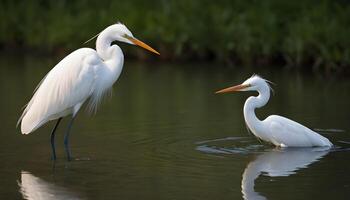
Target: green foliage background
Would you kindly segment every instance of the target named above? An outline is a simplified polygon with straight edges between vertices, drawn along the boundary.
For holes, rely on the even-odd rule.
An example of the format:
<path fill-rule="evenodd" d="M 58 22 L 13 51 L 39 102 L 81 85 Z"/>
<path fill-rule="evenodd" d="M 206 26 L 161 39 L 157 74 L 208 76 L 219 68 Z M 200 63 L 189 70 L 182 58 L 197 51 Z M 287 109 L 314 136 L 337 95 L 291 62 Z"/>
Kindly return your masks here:
<path fill-rule="evenodd" d="M 131 1 L 83 0 L 70 1 L 66 0 L 50 1 L 37 0 L 19 1 L 2 0 L 0 5 L 0 46 L 19 46 L 53 52 L 58 49 L 68 51 L 81 47 L 83 42 L 109 25 L 118 21 L 124 22 L 136 36 L 160 50 L 164 59 L 199 60 L 216 60 L 249 64 L 257 63 L 270 64 L 281 62 L 293 66 L 301 66 L 319 68 L 347 68 L 350 63 L 350 2 L 343 0 L 299 0 L 291 1 L 269 0 L 253 0 L 247 1 L 239 0 L 203 0 L 199 1 L 179 0 L 135 0 Z M 135 56 L 142 57 L 139 51 L 129 51 Z M 93 46 L 93 42 L 88 45 Z"/>

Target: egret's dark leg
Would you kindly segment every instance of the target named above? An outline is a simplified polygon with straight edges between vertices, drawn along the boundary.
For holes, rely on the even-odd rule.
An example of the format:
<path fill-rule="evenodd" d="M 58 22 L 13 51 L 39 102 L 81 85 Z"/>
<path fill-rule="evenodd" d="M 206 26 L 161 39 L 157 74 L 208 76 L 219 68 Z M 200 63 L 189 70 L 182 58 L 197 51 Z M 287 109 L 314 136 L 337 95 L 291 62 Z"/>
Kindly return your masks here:
<path fill-rule="evenodd" d="M 75 117 L 74 115 L 69 123 L 67 130 L 64 137 L 64 144 L 67 157 L 67 160 L 70 161 L 71 159 L 71 157 L 69 145 L 69 135 L 73 122 L 75 118 Z"/>
<path fill-rule="evenodd" d="M 52 130 L 50 139 L 51 143 L 52 151 L 52 160 L 56 160 L 56 156 L 55 145 L 55 132 L 62 118 L 59 118 L 57 121 L 57 122 Z"/>

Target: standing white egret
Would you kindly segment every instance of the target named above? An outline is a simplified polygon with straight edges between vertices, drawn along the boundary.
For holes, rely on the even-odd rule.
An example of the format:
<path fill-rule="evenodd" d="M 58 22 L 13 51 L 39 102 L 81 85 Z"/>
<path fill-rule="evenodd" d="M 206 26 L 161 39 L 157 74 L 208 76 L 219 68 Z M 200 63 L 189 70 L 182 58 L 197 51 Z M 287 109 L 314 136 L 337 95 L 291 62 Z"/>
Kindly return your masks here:
<path fill-rule="evenodd" d="M 73 115 L 64 137 L 64 142 L 67 159 L 70 160 L 71 156 L 69 146 L 69 133 L 74 119 L 77 113 L 85 101 L 89 98 L 89 104 L 92 109 L 95 109 L 103 96 L 112 86 L 119 76 L 123 67 L 124 57 L 121 48 L 117 45 L 112 45 L 112 41 L 118 41 L 140 46 L 150 51 L 159 55 L 157 51 L 134 37 L 125 25 L 118 23 L 110 26 L 105 29 L 98 35 L 96 43 L 96 50 L 89 48 L 81 48 L 71 53 L 58 63 L 44 78 L 39 84 L 32 98 L 27 105 L 23 113 L 18 122 L 21 123 L 21 130 L 22 134 L 29 134 L 37 129 L 48 121 L 58 119 L 51 133 L 51 142 L 53 158 L 55 161 L 56 157 L 54 138 L 56 129 L 62 118 L 68 115 Z"/>
<path fill-rule="evenodd" d="M 244 116 L 246 124 L 255 136 L 265 141 L 272 143 L 277 146 L 284 147 L 300 147 L 323 146 L 332 146 L 332 143 L 326 138 L 304 126 L 296 122 L 281 116 L 275 115 L 271 115 L 261 122 L 255 114 L 255 109 L 264 106 L 268 101 L 270 97 L 270 87 L 266 80 L 256 75 L 254 75 L 241 84 L 217 91 L 216 93 L 223 93 L 239 91 L 256 91 L 260 94 L 257 96 L 252 96 L 247 99 L 244 105 Z"/>

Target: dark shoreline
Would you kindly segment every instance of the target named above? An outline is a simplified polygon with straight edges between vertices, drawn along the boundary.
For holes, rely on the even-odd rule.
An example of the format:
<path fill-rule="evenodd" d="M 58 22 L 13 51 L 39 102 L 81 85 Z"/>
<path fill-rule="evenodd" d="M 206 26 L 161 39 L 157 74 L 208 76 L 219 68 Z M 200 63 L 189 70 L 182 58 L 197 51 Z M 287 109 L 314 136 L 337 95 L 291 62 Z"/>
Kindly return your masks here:
<path fill-rule="evenodd" d="M 145 61 L 153 63 L 168 63 L 172 65 L 176 64 L 180 65 L 184 65 L 188 66 L 192 63 L 198 64 L 202 63 L 205 65 L 209 65 L 213 64 L 218 65 L 222 65 L 222 68 L 249 68 L 253 70 L 257 70 L 259 68 L 265 68 L 273 70 L 287 70 L 293 72 L 299 72 L 307 74 L 315 74 L 327 77 L 347 78 L 350 77 L 350 71 L 348 67 L 339 68 L 333 68 L 321 67 L 317 68 L 309 66 L 312 64 L 290 65 L 283 61 L 282 57 L 278 57 L 274 60 L 269 58 L 246 62 L 245 63 L 238 60 L 228 59 L 224 61 L 216 59 L 212 57 L 199 57 L 195 55 L 190 59 L 181 59 L 170 57 L 166 57 L 150 55 L 142 50 L 135 51 L 134 47 L 128 47 L 124 53 L 125 55 L 125 59 L 129 61 Z M 66 55 L 75 50 L 71 50 L 62 48 L 58 48 L 54 50 L 24 47 L 25 46 L 15 46 L 0 46 L 0 59 L 4 56 L 11 56 L 20 55 L 23 57 L 29 56 L 30 57 L 50 57 L 58 61 L 65 57 Z"/>

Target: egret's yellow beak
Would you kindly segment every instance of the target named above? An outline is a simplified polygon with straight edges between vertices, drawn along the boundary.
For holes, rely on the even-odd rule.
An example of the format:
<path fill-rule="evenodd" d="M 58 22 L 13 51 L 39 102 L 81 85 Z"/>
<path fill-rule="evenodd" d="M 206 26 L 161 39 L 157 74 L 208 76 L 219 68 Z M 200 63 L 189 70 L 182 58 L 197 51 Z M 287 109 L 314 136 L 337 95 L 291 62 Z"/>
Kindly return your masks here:
<path fill-rule="evenodd" d="M 160 53 L 155 50 L 151 47 L 143 42 L 135 38 L 131 37 L 125 37 L 129 40 L 134 44 L 141 47 L 154 53 L 158 55 L 160 55 Z"/>
<path fill-rule="evenodd" d="M 240 91 L 243 89 L 247 88 L 251 86 L 250 84 L 242 84 L 238 85 L 226 88 L 215 92 L 216 94 L 223 93 L 233 92 Z"/>

